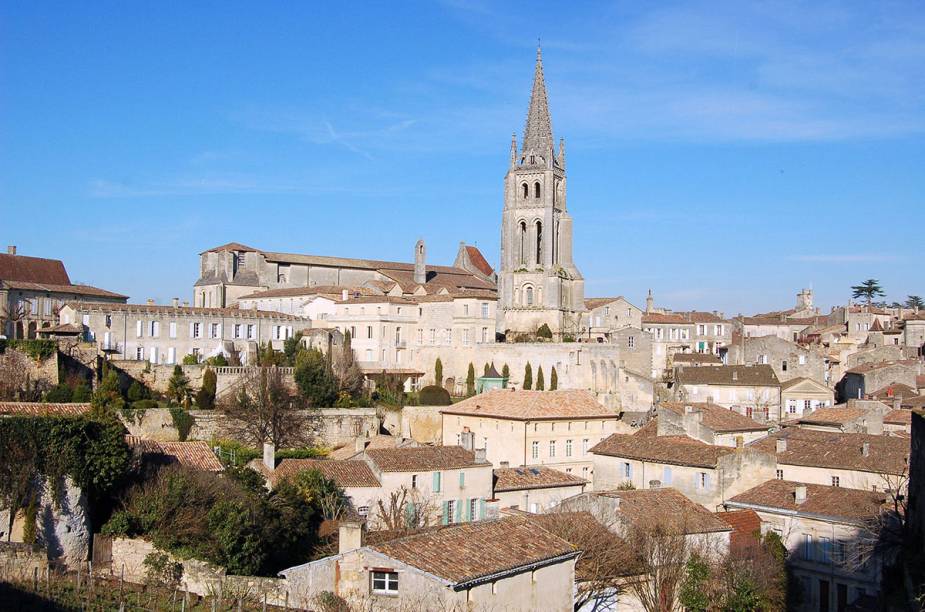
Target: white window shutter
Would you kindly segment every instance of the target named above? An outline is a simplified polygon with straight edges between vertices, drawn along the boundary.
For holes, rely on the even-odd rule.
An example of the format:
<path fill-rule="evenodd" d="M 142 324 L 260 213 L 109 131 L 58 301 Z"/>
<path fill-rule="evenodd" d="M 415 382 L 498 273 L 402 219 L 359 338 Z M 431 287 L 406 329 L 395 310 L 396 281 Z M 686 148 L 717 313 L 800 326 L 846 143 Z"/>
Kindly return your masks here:
<path fill-rule="evenodd" d="M 139 320 L 136 323 L 136 337 L 141 338 L 143 335 L 143 321 Z"/>
<path fill-rule="evenodd" d="M 189 338 L 194 338 L 194 323 L 190 322 L 189 325 Z"/>
<path fill-rule="evenodd" d="M 217 338 L 221 338 L 223 337 L 222 328 L 222 323 L 219 323 L 217 326 Z"/>

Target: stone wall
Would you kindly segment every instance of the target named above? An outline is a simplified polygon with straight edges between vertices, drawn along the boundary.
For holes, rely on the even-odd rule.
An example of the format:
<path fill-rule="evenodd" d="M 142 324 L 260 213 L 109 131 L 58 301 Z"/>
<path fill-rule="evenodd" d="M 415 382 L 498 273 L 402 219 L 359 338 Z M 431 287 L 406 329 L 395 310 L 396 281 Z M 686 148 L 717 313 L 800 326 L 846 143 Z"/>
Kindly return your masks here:
<path fill-rule="evenodd" d="M 411 438 L 422 444 L 440 444 L 442 439 L 442 424 L 443 420 L 440 411 L 444 406 L 405 406 L 400 413 L 400 431 L 397 435 L 407 438 Z"/>
<path fill-rule="evenodd" d="M 21 543 L 0 541 L 0 582 L 6 582 L 32 579 L 35 574 L 42 576 L 48 564 L 45 552 L 40 547 Z"/>

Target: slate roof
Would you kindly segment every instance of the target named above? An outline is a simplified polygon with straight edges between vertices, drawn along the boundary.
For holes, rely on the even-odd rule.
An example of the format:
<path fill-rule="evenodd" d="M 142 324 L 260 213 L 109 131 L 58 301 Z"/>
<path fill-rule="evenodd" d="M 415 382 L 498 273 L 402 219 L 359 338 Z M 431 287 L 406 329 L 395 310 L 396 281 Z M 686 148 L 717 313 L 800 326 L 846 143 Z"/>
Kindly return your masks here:
<path fill-rule="evenodd" d="M 735 365 L 686 368 L 679 370 L 677 374 L 678 384 L 734 386 L 779 386 L 779 381 L 770 365 L 763 364 L 749 366 Z"/>
<path fill-rule="evenodd" d="M 380 483 L 367 463 L 361 460 L 333 460 L 311 459 L 283 459 L 271 475 L 271 482 L 276 483 L 293 476 L 303 471 L 316 470 L 326 477 L 332 480 L 340 487 L 379 487 Z"/>
<path fill-rule="evenodd" d="M 434 575 L 458 586 L 477 581 L 481 578 L 516 571 L 520 568 L 558 559 L 567 559 L 580 553 L 568 542 L 542 529 L 537 529 L 534 523 L 526 517 L 516 516 L 496 520 L 472 522 L 447 527 L 370 546 L 372 550 Z"/>
<path fill-rule="evenodd" d="M 142 456 L 144 460 L 152 460 L 178 464 L 185 467 L 203 471 L 221 472 L 224 468 L 207 442 L 203 441 L 158 441 L 127 435 L 126 442 L 131 448 Z"/>
<path fill-rule="evenodd" d="M 544 466 L 500 468 L 494 470 L 494 492 L 501 492 L 561 487 L 580 486 L 589 482 L 572 474 Z"/>
<path fill-rule="evenodd" d="M 574 419 L 616 418 L 620 415 L 617 410 L 606 407 L 599 403 L 591 393 L 585 390 L 566 390 L 544 391 L 520 390 L 491 390 L 442 409 L 443 414 L 478 416 L 517 420 L 551 420 Z"/>
<path fill-rule="evenodd" d="M 0 402 L 0 415 L 5 416 L 81 416 L 90 412 L 91 408 L 91 403 L 55 403 L 21 402 Z"/>
<path fill-rule="evenodd" d="M 420 446 L 416 447 L 366 449 L 365 454 L 381 472 L 417 472 L 487 466 L 492 465 L 485 461 L 477 462 L 474 453 L 459 446 Z"/>
<path fill-rule="evenodd" d="M 61 260 L 2 253 L 0 257 L 0 281 L 18 281 L 22 282 L 58 285 L 71 285 L 71 281 Z"/>
<path fill-rule="evenodd" d="M 783 480 L 770 480 L 731 498 L 726 504 L 735 507 L 745 505 L 796 512 L 802 514 L 813 514 L 852 520 L 865 520 L 879 515 L 887 496 L 882 492 L 878 492 L 795 482 Z M 807 499 L 798 505 L 795 496 L 796 486 L 806 486 Z"/>
<path fill-rule="evenodd" d="M 686 436 L 662 436 L 650 435 L 648 431 L 641 430 L 634 434 L 613 434 L 590 449 L 592 454 L 675 465 L 715 468 L 720 458 L 735 452 L 735 448 L 710 445 Z"/>
<path fill-rule="evenodd" d="M 658 406 L 683 416 L 688 405 L 702 414 L 702 424 L 715 432 L 724 433 L 743 431 L 766 431 L 769 427 L 756 422 L 755 420 L 718 405 L 706 402 L 697 403 L 693 402 L 664 402 Z"/>
<path fill-rule="evenodd" d="M 776 455 L 779 464 L 863 471 L 876 473 L 901 474 L 906 469 L 910 446 L 909 439 L 895 436 L 821 431 L 798 428 L 786 428 L 767 437 L 748 444 L 749 447 Z M 786 440 L 786 450 L 776 453 L 776 442 L 780 439 Z M 869 444 L 868 456 L 864 456 L 862 450 L 865 443 Z"/>

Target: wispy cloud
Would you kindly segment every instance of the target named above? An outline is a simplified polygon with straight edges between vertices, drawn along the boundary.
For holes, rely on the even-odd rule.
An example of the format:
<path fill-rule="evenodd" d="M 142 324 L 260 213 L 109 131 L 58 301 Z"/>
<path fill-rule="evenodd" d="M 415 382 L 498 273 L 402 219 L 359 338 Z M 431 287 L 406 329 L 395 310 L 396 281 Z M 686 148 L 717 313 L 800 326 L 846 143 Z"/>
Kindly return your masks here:
<path fill-rule="evenodd" d="M 892 262 L 901 259 L 899 256 L 883 254 L 816 254 L 812 255 L 797 255 L 786 258 L 791 261 L 813 263 L 863 263 Z"/>
<path fill-rule="evenodd" d="M 375 188 L 358 186 L 348 181 L 327 183 L 265 178 L 215 177 L 204 177 L 200 178 L 186 178 L 137 183 L 120 182 L 97 178 L 89 183 L 89 196 L 96 198 L 145 198 L 175 196 L 231 195 L 315 194 L 346 193 L 359 196 L 366 195 L 394 195 L 402 190 L 381 186 Z"/>

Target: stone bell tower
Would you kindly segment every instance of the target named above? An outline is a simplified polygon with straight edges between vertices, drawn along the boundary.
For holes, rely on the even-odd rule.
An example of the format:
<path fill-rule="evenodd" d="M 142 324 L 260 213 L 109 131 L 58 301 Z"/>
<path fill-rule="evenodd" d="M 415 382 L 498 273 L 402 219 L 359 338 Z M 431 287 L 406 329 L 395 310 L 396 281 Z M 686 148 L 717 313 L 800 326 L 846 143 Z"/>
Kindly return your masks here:
<path fill-rule="evenodd" d="M 572 219 L 566 209 L 565 143 L 562 139 L 555 151 L 542 63 L 541 51 L 538 47 L 532 92 L 521 147 L 518 152 L 516 135 L 512 136 L 509 167 L 505 179 L 499 282 L 499 330 L 510 332 L 532 332 L 546 323 L 558 340 L 564 335 L 578 336 L 580 315 L 584 310 L 584 281 L 572 259 Z"/>

